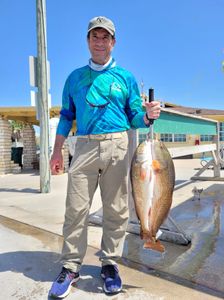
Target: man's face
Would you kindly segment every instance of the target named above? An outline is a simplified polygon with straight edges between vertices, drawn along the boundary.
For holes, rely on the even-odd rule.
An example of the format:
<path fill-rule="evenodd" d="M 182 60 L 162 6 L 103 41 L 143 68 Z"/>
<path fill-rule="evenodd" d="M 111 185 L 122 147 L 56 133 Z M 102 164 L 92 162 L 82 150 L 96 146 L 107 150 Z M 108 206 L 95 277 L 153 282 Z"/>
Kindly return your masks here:
<path fill-rule="evenodd" d="M 111 36 L 109 32 L 102 28 L 91 29 L 88 40 L 88 44 L 91 55 L 93 62 L 97 63 L 98 64 L 105 64 L 109 59 L 115 43 L 115 39 Z"/>

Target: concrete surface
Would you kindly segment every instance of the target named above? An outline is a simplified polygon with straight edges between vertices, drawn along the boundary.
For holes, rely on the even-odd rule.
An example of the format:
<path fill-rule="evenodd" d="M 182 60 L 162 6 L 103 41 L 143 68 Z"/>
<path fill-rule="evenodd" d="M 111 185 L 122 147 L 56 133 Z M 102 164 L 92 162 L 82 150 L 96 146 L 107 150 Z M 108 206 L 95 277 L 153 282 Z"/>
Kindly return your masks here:
<path fill-rule="evenodd" d="M 57 263 L 62 242 L 62 237 L 31 226 L 1 216 L 0 221 L 1 238 L 0 271 L 0 281 L 2 285 L 0 299 L 31 299 L 38 300 L 47 299 L 48 290 L 57 273 L 59 272 L 59 267 Z M 181 285 L 181 282 L 174 282 L 154 270 L 142 270 L 141 267 L 130 262 L 124 262 L 120 264 L 120 272 L 123 279 L 123 293 L 111 297 L 104 295 L 102 288 L 102 282 L 100 278 L 100 264 L 98 260 L 98 249 L 89 246 L 87 253 L 81 272 L 81 279 L 74 287 L 70 295 L 65 299 L 139 299 L 145 300 L 148 299 L 178 299 L 182 293 L 187 296 L 182 299 L 189 299 L 190 296 L 194 299 L 215 299 L 215 297 L 205 293 L 206 289 L 197 290 L 187 286 Z"/>
<path fill-rule="evenodd" d="M 102 283 L 100 279 L 100 265 L 97 257 L 100 246 L 101 226 L 89 225 L 89 246 L 81 273 L 81 279 L 74 288 L 72 293 L 66 299 L 109 299 L 169 299 L 224 299 L 224 264 L 222 256 L 223 234 L 223 201 L 224 190 L 223 183 L 203 181 L 192 182 L 188 180 L 196 172 L 200 165 L 198 160 L 174 160 L 177 176 L 177 185 L 174 195 L 173 205 L 170 213 L 172 217 L 192 239 L 192 244 L 185 246 L 164 242 L 167 251 L 162 255 L 142 248 L 142 242 L 138 236 L 127 232 L 123 256 L 119 264 L 124 286 L 124 290 L 121 294 L 110 297 L 102 294 Z M 39 174 L 26 172 L 21 174 L 8 175 L 0 176 L 0 230 L 1 234 L 0 253 L 0 280 L 2 288 L 0 295 L 0 299 L 48 299 L 47 293 L 52 281 L 60 270 L 58 261 L 62 240 L 61 235 L 63 221 L 67 174 L 52 177 L 51 194 L 39 194 Z M 97 212 L 101 208 L 100 192 L 97 190 L 90 213 Z M 195 186 L 203 189 L 200 201 L 192 192 Z"/>

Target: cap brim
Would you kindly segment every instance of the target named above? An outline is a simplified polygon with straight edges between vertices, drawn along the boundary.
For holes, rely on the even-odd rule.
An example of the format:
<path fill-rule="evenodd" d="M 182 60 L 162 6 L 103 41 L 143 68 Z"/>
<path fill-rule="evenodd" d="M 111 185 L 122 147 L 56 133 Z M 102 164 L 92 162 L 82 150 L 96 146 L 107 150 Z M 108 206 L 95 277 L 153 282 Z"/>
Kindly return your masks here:
<path fill-rule="evenodd" d="M 92 27 L 88 30 L 88 33 L 92 30 L 96 28 L 102 28 L 109 32 L 113 37 L 115 34 L 115 32 L 114 32 L 106 27 L 107 26 L 104 26 L 100 25 L 102 26 L 97 25 Z"/>

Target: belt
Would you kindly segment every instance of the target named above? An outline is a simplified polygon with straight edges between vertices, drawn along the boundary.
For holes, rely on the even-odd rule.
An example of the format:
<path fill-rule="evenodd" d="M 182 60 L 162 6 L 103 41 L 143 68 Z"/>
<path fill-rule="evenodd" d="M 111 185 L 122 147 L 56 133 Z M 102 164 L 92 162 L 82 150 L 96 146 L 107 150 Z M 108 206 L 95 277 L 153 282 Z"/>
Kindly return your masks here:
<path fill-rule="evenodd" d="M 120 138 L 124 136 L 124 132 L 114 132 L 116 133 L 102 134 L 97 134 L 81 135 L 77 136 L 77 138 L 93 140 L 103 140 L 116 139 Z"/>

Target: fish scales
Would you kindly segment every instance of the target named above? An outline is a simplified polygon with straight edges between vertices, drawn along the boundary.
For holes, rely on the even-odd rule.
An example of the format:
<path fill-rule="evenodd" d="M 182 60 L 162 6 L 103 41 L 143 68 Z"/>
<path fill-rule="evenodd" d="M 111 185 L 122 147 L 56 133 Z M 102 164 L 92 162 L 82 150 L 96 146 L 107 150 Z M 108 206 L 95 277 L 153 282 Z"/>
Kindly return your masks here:
<path fill-rule="evenodd" d="M 164 143 L 157 140 L 146 140 L 139 145 L 136 150 L 133 157 L 131 167 L 131 176 L 132 190 L 135 206 L 136 213 L 139 220 L 141 229 L 140 234 L 142 239 L 146 240 L 145 247 L 160 251 L 164 251 L 164 248 L 157 239 L 157 233 L 160 227 L 165 220 L 169 212 L 172 202 L 173 191 L 175 182 L 175 173 L 173 161 Z"/>

